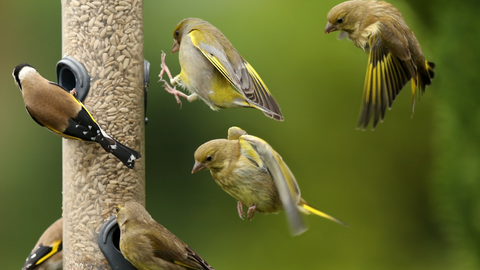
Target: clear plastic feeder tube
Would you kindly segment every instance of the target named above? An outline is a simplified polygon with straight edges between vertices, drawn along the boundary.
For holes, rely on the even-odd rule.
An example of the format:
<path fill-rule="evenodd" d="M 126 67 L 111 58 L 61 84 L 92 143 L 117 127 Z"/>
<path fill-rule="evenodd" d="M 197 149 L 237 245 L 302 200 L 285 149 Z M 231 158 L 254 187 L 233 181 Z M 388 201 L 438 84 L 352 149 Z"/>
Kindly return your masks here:
<path fill-rule="evenodd" d="M 106 151 L 97 144 L 68 139 L 63 139 L 63 200 L 64 240 L 63 245 L 64 269 L 110 269 L 109 265 L 98 247 L 97 240 L 98 231 L 104 222 L 113 215 L 115 206 L 129 200 L 134 200 L 144 204 L 145 200 L 144 113 L 143 72 L 144 63 L 143 48 L 143 0 L 106 1 L 62 0 L 62 33 L 63 57 L 70 56 L 83 64 L 90 76 L 90 92 L 83 103 L 104 131 L 121 143 L 141 153 L 142 157 L 136 160 L 135 169 L 130 169 L 114 156 Z"/>

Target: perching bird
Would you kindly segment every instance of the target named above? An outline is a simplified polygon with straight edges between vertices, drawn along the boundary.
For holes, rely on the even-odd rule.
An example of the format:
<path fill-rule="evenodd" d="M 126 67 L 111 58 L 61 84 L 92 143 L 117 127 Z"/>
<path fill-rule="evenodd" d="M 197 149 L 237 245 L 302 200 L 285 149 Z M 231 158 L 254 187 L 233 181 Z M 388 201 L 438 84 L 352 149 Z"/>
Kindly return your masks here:
<path fill-rule="evenodd" d="M 62 248 L 63 226 L 63 222 L 61 217 L 47 229 L 42 235 L 36 244 L 34 248 L 30 254 L 27 258 L 22 270 L 59 270 L 63 269 L 63 255 Z"/>
<path fill-rule="evenodd" d="M 279 106 L 265 84 L 257 73 L 249 63 L 243 59 L 230 42 L 218 29 L 206 21 L 195 18 L 188 18 L 181 21 L 176 27 L 173 34 L 174 44 L 171 53 L 179 51 L 179 60 L 181 67 L 181 73 L 173 78 L 164 60 L 166 54 L 162 53 L 162 70 L 159 75 L 161 79 L 165 71 L 169 77 L 172 85 L 180 85 L 188 90 L 192 94 L 188 96 L 165 83 L 165 89 L 176 97 L 177 103 L 182 104 L 178 96 L 186 98 L 191 102 L 200 97 L 213 111 L 222 108 L 255 108 L 261 110 L 266 116 L 282 122 L 284 119 Z"/>
<path fill-rule="evenodd" d="M 120 249 L 124 257 L 139 270 L 173 270 L 196 269 L 214 269 L 201 257 L 197 253 L 181 240 L 152 218 L 141 204 L 133 201 L 128 201 L 122 206 L 118 205 L 116 218 L 120 229 Z"/>
<path fill-rule="evenodd" d="M 383 1 L 370 1 L 355 0 L 342 3 L 332 8 L 327 16 L 328 22 L 324 32 L 329 33 L 337 30 L 342 31 L 341 37 L 346 33 L 356 46 L 369 53 L 369 57 L 362 101 L 362 107 L 357 128 L 365 129 L 373 117 L 372 130 L 379 121 L 383 121 L 387 107 L 391 109 L 393 101 L 408 81 L 412 80 L 412 115 L 414 110 L 416 89 L 419 88 L 423 94 L 426 86 L 430 85 L 434 75 L 434 63 L 427 61 L 424 56 L 421 47 L 414 34 L 407 25 L 401 13 L 392 5 Z"/>
<path fill-rule="evenodd" d="M 129 148 L 119 143 L 102 130 L 82 103 L 77 100 L 72 94 L 58 84 L 49 81 L 41 76 L 33 67 L 28 64 L 19 64 L 13 71 L 12 75 L 16 84 L 21 91 L 27 111 L 32 118 L 40 125 L 45 127 L 56 134 L 68 139 L 74 139 L 99 143 L 104 150 L 113 154 L 129 168 L 133 168 L 135 164 L 135 160 L 140 158 L 140 154 L 136 151 Z"/>
<path fill-rule="evenodd" d="M 286 211 L 292 234 L 297 235 L 305 231 L 306 227 L 298 213 L 299 211 L 305 214 L 315 214 L 344 225 L 342 222 L 310 206 L 300 195 L 300 190 L 294 176 L 280 155 L 265 141 L 257 137 L 249 135 L 243 130 L 237 127 L 231 127 L 228 132 L 228 139 L 217 139 L 204 143 L 194 153 L 195 162 L 192 173 L 206 169 L 210 170 L 213 178 L 220 187 L 238 201 L 237 208 L 239 216 L 243 219 L 243 204 L 248 206 L 247 218 L 252 219 L 255 211 L 266 213 L 276 213 L 282 209 Z"/>

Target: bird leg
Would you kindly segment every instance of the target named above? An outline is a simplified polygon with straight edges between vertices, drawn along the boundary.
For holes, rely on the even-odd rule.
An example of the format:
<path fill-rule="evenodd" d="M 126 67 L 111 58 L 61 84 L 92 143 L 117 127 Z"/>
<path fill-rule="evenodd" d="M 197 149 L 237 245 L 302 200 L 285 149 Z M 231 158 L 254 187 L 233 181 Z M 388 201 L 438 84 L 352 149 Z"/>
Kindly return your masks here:
<path fill-rule="evenodd" d="M 242 220 L 244 220 L 243 215 L 244 215 L 243 206 L 242 202 L 238 201 L 237 205 L 237 209 L 239 216 Z"/>
<path fill-rule="evenodd" d="M 182 105 L 182 103 L 180 100 L 179 96 L 186 98 L 188 101 L 188 96 L 182 92 L 177 90 L 176 91 L 176 86 L 178 83 L 172 76 L 170 71 L 165 62 L 166 53 L 162 52 L 161 59 L 161 68 L 162 68 L 159 75 L 159 82 L 162 81 L 164 82 L 164 87 L 167 92 L 174 95 L 178 105 L 179 104 Z M 170 79 L 170 83 L 175 86 L 172 88 L 163 78 L 163 74 L 166 73 Z"/>
<path fill-rule="evenodd" d="M 165 59 L 166 55 L 162 50 L 161 59 L 161 68 L 162 68 L 159 75 L 160 80 L 158 81 L 164 81 L 163 79 L 163 75 L 165 72 L 168 76 L 170 80 L 170 83 L 174 84 L 173 83 L 173 76 L 172 76 L 170 71 L 168 67 L 165 62 Z"/>
<path fill-rule="evenodd" d="M 256 211 L 256 205 L 253 205 L 249 207 L 247 212 L 247 216 L 248 220 L 249 220 L 253 219 L 255 211 Z"/>

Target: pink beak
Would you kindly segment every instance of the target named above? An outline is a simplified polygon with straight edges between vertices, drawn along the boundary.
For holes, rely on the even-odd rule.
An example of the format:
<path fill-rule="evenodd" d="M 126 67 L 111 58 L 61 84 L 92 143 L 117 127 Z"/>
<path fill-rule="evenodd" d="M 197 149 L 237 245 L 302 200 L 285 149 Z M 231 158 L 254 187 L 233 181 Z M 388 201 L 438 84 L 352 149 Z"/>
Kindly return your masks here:
<path fill-rule="evenodd" d="M 178 40 L 174 40 L 174 43 L 172 48 L 171 53 L 177 52 L 179 50 L 179 46 L 180 46 L 178 42 L 176 41 Z"/>
<path fill-rule="evenodd" d="M 197 161 L 195 161 L 195 163 L 191 173 L 193 174 L 193 173 L 203 170 L 207 168 L 204 164 Z"/>
<path fill-rule="evenodd" d="M 336 31 L 339 29 L 334 25 L 333 25 L 328 22 L 327 23 L 327 24 L 324 31 L 325 34 L 329 34 L 331 32 Z"/>

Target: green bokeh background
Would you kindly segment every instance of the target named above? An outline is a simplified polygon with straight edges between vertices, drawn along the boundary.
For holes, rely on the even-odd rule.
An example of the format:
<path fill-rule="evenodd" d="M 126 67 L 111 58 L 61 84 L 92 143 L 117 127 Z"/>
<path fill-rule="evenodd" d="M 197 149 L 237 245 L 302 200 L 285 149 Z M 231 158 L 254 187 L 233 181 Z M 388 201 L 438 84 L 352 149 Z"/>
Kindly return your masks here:
<path fill-rule="evenodd" d="M 419 40 L 427 58 L 437 64 L 435 81 L 415 107 L 415 116 L 411 118 L 410 85 L 400 94 L 385 121 L 372 132 L 355 130 L 361 99 L 367 56 L 350 42 L 336 40 L 337 34 L 323 35 L 327 12 L 340 1 L 243 0 L 239 1 L 159 1 L 145 0 L 144 5 L 144 56 L 151 64 L 148 111 L 149 123 L 146 128 L 146 154 L 147 208 L 152 216 L 186 242 L 217 269 L 478 269 L 479 247 L 480 208 L 478 180 L 480 176 L 479 109 L 478 73 L 480 60 L 478 50 L 480 35 L 475 10 L 479 10 L 478 1 L 465 1 L 461 4 L 447 1 L 391 1 L 402 13 Z M 55 64 L 61 57 L 61 1 L 0 1 L 0 241 L 0 269 L 19 269 L 41 233 L 61 215 L 62 192 L 61 139 L 35 124 L 25 111 L 21 95 L 10 74 L 18 63 L 29 62 L 46 78 L 55 80 Z M 181 109 L 157 81 L 161 50 L 169 52 L 172 45 L 172 33 L 176 24 L 185 17 L 200 17 L 218 27 L 260 74 L 281 106 L 286 122 L 275 122 L 258 111 L 245 109 L 213 111 L 202 102 L 184 103 Z M 194 151 L 201 144 L 211 139 L 226 137 L 227 129 L 234 124 L 268 141 L 283 157 L 296 176 L 305 199 L 314 206 L 350 224 L 349 229 L 315 216 L 306 216 L 310 229 L 305 234 L 292 238 L 289 234 L 284 214 L 272 215 L 257 214 L 253 221 L 243 221 L 238 218 L 235 201 L 215 184 L 208 172 L 191 175 Z M 179 74 L 178 55 L 167 53 L 167 63 L 174 74 Z"/>

